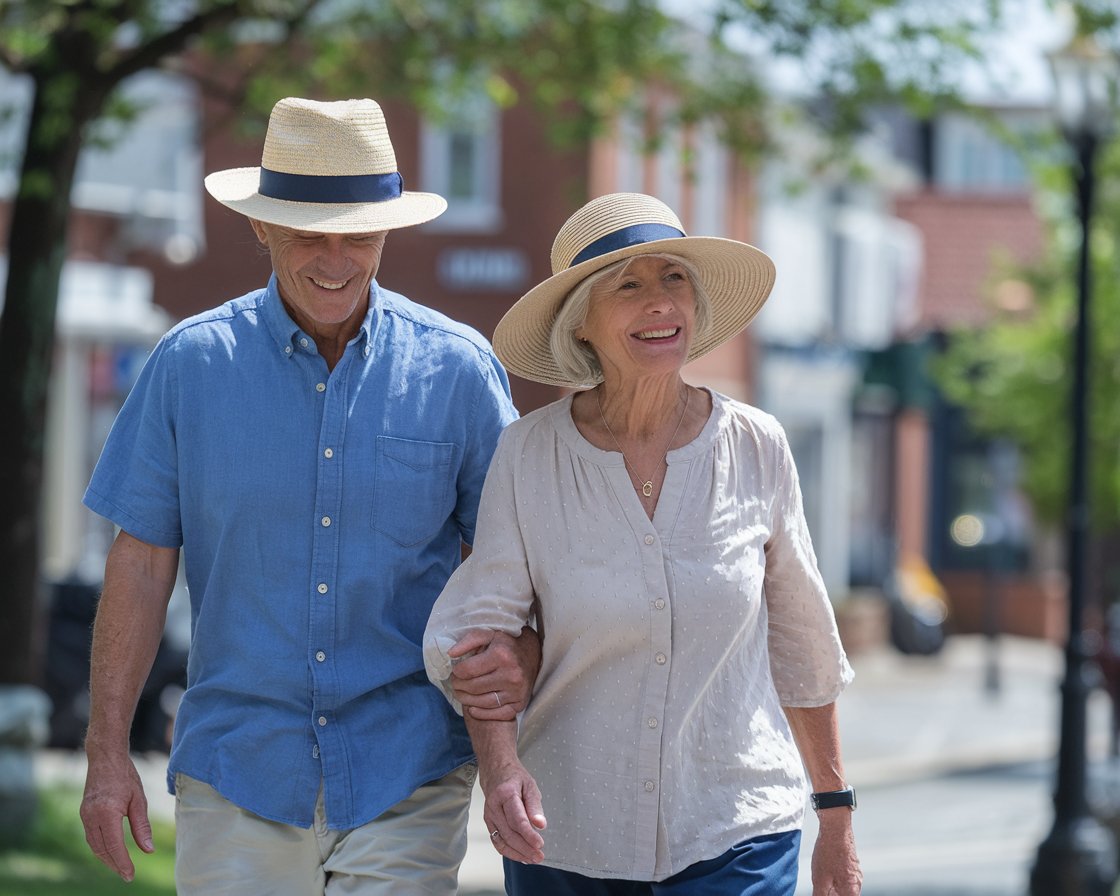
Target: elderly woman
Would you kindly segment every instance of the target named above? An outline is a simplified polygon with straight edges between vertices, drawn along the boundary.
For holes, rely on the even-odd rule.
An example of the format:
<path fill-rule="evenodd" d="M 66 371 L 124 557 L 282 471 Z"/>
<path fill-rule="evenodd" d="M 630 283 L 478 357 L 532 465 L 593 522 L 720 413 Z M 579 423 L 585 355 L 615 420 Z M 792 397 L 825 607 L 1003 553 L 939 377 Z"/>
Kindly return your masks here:
<path fill-rule="evenodd" d="M 487 629 L 517 634 L 534 617 L 543 640 L 541 669 L 520 725 L 467 716 L 478 759 L 490 839 L 504 858 L 508 894 L 794 894 L 808 772 L 820 826 L 813 859 L 814 894 L 851 896 L 861 889 L 850 816 L 856 802 L 843 774 L 835 701 L 851 676 L 809 539 L 795 467 L 782 428 L 767 413 L 683 381 L 681 367 L 741 331 L 761 308 L 775 279 L 772 262 L 752 246 L 726 239 L 687 237 L 672 210 L 648 195 L 619 193 L 594 199 L 563 224 L 552 249 L 553 276 L 530 291 L 506 314 L 494 334 L 494 349 L 509 370 L 530 379 L 580 390 L 509 425 L 501 438 L 484 487 L 473 556 L 455 573 L 433 609 L 424 640 L 429 678 L 457 703 L 453 666 Z"/>

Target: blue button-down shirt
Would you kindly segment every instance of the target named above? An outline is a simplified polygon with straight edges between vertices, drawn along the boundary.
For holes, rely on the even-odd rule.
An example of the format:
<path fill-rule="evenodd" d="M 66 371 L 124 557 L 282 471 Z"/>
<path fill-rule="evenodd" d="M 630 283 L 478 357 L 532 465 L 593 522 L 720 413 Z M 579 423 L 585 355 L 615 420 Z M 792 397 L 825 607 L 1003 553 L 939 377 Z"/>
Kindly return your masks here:
<path fill-rule="evenodd" d="M 472 757 L 464 725 L 425 675 L 420 643 L 430 609 L 460 557 L 460 541 L 472 543 L 479 495 L 498 434 L 515 416 L 506 375 L 484 339 L 469 328 L 373 284 L 370 312 L 333 371 L 283 309 L 273 277 L 267 287 L 180 323 L 160 341 L 115 423 L 84 498 L 86 505 L 140 540 L 163 547 L 182 547 L 193 622 L 187 688 L 177 716 L 168 779 L 178 771 L 208 783 L 234 803 L 270 820 L 309 826 L 321 782 L 330 827 L 355 828 Z"/>

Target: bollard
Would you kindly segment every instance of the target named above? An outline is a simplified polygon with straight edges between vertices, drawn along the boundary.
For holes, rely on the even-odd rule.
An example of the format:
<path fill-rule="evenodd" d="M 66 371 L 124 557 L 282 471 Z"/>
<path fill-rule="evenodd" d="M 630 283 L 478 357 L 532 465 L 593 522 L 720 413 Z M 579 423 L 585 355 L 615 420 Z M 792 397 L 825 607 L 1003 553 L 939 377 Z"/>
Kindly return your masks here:
<path fill-rule="evenodd" d="M 15 686 L 0 686 L 0 850 L 23 844 L 31 833 L 38 805 L 33 768 L 35 753 L 46 744 L 49 735 L 50 701 L 42 691 L 32 686 L 19 685 Z"/>

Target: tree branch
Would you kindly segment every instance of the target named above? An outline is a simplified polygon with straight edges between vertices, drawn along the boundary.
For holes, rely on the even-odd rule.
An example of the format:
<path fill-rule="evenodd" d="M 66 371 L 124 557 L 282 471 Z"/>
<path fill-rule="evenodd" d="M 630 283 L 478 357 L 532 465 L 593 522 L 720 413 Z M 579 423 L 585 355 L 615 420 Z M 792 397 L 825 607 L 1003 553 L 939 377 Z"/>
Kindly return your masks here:
<path fill-rule="evenodd" d="M 143 70 L 155 67 L 168 56 L 176 54 L 184 48 L 190 39 L 207 31 L 234 22 L 241 14 L 241 4 L 236 0 L 213 7 L 181 23 L 173 29 L 143 42 L 136 46 L 133 51 L 122 56 L 102 73 L 113 83 L 118 83 L 129 76 Z"/>
<path fill-rule="evenodd" d="M 22 64 L 16 56 L 8 52 L 4 47 L 0 46 L 0 66 L 12 73 L 18 73 L 22 71 Z"/>
<path fill-rule="evenodd" d="M 218 4 L 186 20 L 170 31 L 152 38 L 139 45 L 130 53 L 123 56 L 104 73 L 112 81 L 117 82 L 139 71 L 157 66 L 162 60 L 183 50 L 191 39 L 230 24 L 238 19 L 251 17 L 251 5 L 241 0 L 231 0 L 226 3 Z M 295 12 L 285 23 L 289 24 L 301 22 L 317 4 L 320 0 L 302 0 Z"/>

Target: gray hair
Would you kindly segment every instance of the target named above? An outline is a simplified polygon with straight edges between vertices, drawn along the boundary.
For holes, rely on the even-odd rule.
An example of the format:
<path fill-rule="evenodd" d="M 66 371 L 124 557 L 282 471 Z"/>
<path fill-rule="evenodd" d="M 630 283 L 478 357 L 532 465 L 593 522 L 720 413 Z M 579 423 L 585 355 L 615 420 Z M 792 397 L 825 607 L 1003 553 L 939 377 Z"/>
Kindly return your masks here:
<path fill-rule="evenodd" d="M 613 263 L 588 276 L 569 292 L 556 315 L 550 333 L 550 349 L 559 370 L 570 381 L 590 386 L 602 382 L 603 376 L 600 361 L 590 344 L 577 338 L 576 332 L 586 321 L 590 305 L 591 292 L 596 285 L 612 277 L 614 286 L 623 278 L 629 265 L 637 258 L 648 257 L 663 259 L 680 265 L 689 279 L 695 298 L 695 324 L 694 341 L 706 333 L 710 325 L 711 301 L 694 264 L 680 256 L 664 253 L 651 253 L 629 257 Z"/>

